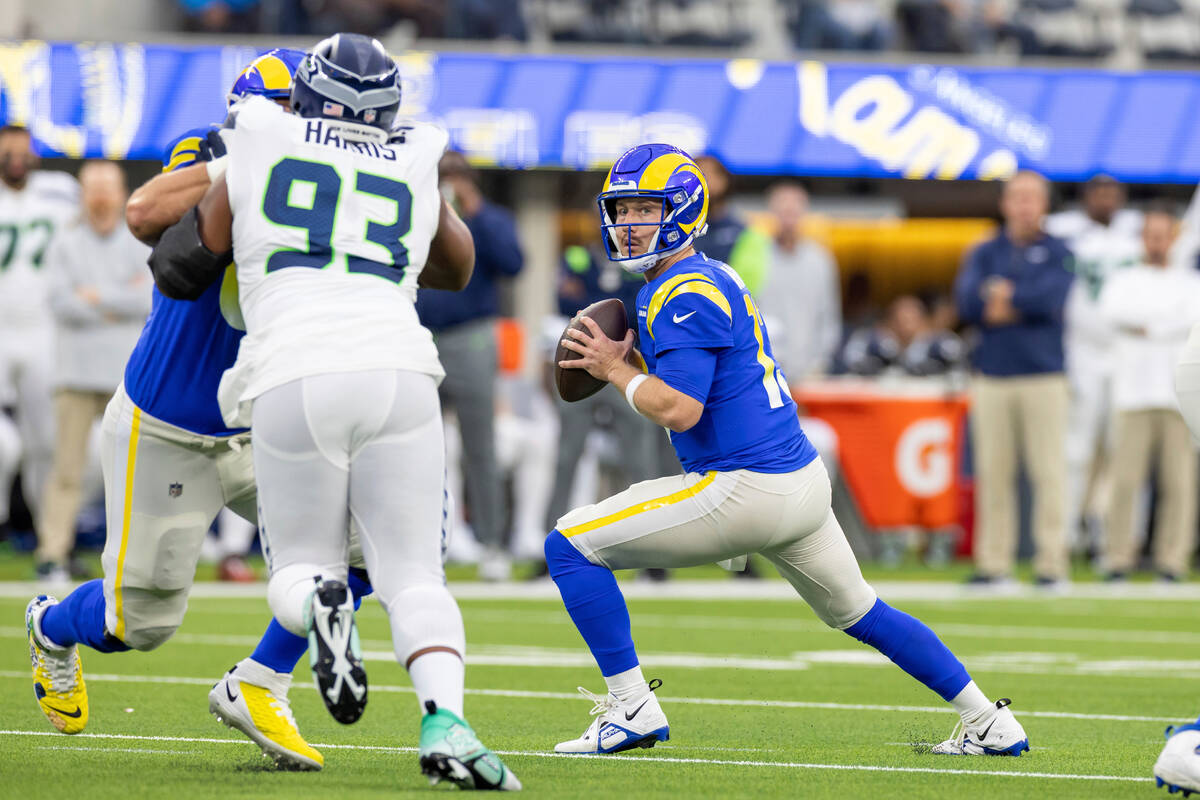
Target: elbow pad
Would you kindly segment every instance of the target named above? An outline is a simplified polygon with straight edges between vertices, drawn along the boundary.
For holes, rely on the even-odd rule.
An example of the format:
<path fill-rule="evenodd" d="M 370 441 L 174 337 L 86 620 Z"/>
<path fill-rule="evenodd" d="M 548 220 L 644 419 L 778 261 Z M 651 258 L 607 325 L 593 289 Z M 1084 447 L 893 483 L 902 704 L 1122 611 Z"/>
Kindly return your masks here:
<path fill-rule="evenodd" d="M 221 277 L 225 269 L 232 261 L 232 250 L 215 254 L 204 245 L 199 234 L 197 209 L 193 207 L 176 223 L 165 230 L 150 255 L 148 262 L 157 287 L 165 297 L 180 300 L 194 300 L 200 297 L 208 287 Z"/>

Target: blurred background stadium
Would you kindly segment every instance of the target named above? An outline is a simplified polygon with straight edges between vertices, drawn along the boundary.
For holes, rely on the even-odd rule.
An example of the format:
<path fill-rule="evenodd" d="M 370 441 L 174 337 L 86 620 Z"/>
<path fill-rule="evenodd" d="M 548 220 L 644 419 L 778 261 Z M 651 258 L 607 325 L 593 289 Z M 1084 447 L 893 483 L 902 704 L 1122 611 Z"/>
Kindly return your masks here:
<path fill-rule="evenodd" d="M 145 0 L 5 0 L 0 3 L 0 118 L 29 129 L 44 168 L 76 173 L 85 158 L 117 159 L 135 187 L 160 170 L 163 149 L 180 131 L 223 118 L 226 91 L 247 61 L 273 46 L 305 47 L 334 30 L 358 30 L 382 39 L 403 69 L 405 114 L 444 124 L 465 161 L 444 165 L 444 189 L 469 211 L 483 204 L 500 208 L 499 226 L 514 225 L 520 253 L 505 238 L 482 290 L 463 307 L 430 311 L 441 341 L 461 343 L 466 332 L 494 343 L 498 363 L 491 425 L 480 426 L 476 388 L 448 402 L 460 517 L 450 556 L 459 577 L 536 577 L 541 537 L 558 512 L 634 480 L 676 469 L 664 439 L 647 424 L 632 433 L 618 398 L 577 409 L 555 402 L 546 379 L 549 349 L 566 315 L 598 297 L 630 292 L 630 283 L 599 257 L 594 196 L 612 159 L 636 141 L 663 140 L 702 156 L 718 198 L 704 251 L 732 262 L 757 292 L 810 433 L 838 473 L 837 509 L 862 558 L 885 567 L 960 580 L 971 571 L 975 486 L 968 431 L 971 331 L 957 320 L 952 285 L 968 251 L 997 231 L 999 183 L 1019 169 L 1035 170 L 1053 181 L 1052 210 L 1067 231 L 1092 178 L 1109 175 L 1127 209 L 1112 234 L 1138 246 L 1140 208 L 1164 199 L 1183 212 L 1200 177 L 1200 80 L 1200 6 L 1187 0 Z M 1101 452 L 1071 468 L 1085 495 L 1068 522 L 1077 581 L 1106 573 L 1104 525 L 1111 493 Z M 0 529 L 4 578 L 63 577 L 35 561 L 36 521 L 16 479 L 9 518 Z M 104 530 L 93 466 L 70 568 L 75 578 L 96 573 Z M 225 578 L 250 578 L 239 557 L 257 565 L 251 531 L 212 537 L 206 556 Z M 1135 529 L 1140 565 L 1167 581 L 1187 577 L 1151 560 L 1160 490 L 1140 494 Z M 1171 258 L 1183 269 L 1195 269 L 1195 235 L 1187 215 Z M 1030 554 L 1029 479 L 1021 484 L 1022 556 Z M 493 469 L 475 439 L 490 427 L 495 440 Z M 560 413 L 579 434 L 563 458 Z M 482 513 L 480 500 L 499 484 L 499 500 Z M 1194 511 L 1188 519 L 1189 564 L 1196 536 Z M 801 283 L 780 280 L 788 269 L 806 276 Z M 14 417 L 14 394 L 0 387 Z"/>
<path fill-rule="evenodd" d="M 119 162 L 133 189 L 159 172 L 167 145 L 185 130 L 223 120 L 228 90 L 250 59 L 274 47 L 310 48 L 321 36 L 346 29 L 379 37 L 401 65 L 405 115 L 443 124 L 455 152 L 442 161 L 442 191 L 471 223 L 480 256 L 472 289 L 454 298 L 423 291 L 420 310 L 453 374 L 443 386 L 455 511 L 447 572 L 467 620 L 470 716 L 532 789 L 557 797 L 595 795 L 598 779 L 633 796 L 794 796 L 799 775 L 807 796 L 1008 797 L 1037 785 L 1062 797 L 1125 797 L 1144 789 L 1164 725 L 1194 714 L 1200 643 L 1195 627 L 1196 456 L 1169 397 L 1145 401 L 1175 418 L 1170 440 L 1115 459 L 1113 385 L 1168 386 L 1171 355 L 1200 309 L 1184 296 L 1167 350 L 1130 367 L 1102 342 L 1087 369 L 1072 374 L 1068 430 L 1038 444 L 1066 450 L 1064 474 L 1031 478 L 1039 465 L 1025 459 L 1011 508 L 1019 523 L 1015 570 L 978 560 L 980 473 L 970 433 L 980 330 L 962 322 L 954 285 L 978 245 L 1003 233 L 1002 184 L 1023 169 L 1051 182 L 1046 229 L 1074 247 L 1075 293 L 1096 304 L 1110 272 L 1143 259 L 1142 213 L 1164 208 L 1179 219 L 1168 268 L 1199 281 L 1200 212 L 1191 201 L 1200 173 L 1200 3 L 1196 0 L 0 0 L 0 122 L 28 129 L 43 169 L 76 175 L 90 158 Z M 569 689 L 598 678 L 541 564 L 542 539 L 560 513 L 641 480 L 679 470 L 666 438 L 611 389 L 571 406 L 555 398 L 549 357 L 568 316 L 599 297 L 632 298 L 640 283 L 603 258 L 595 202 L 606 168 L 631 144 L 668 141 L 701 158 L 714 203 L 701 250 L 731 263 L 753 288 L 809 433 L 834 475 L 834 509 L 879 594 L 926 618 L 991 690 L 1012 696 L 1035 749 L 1027 757 L 948 766 L 927 754 L 955 722 L 930 694 L 867 649 L 829 632 L 761 561 L 732 576 L 714 566 L 621 576 L 646 666 L 670 681 L 674 741 L 636 756 L 568 763 L 545 752 L 583 713 Z M 325 796 L 338 780 L 361 797 L 417 786 L 412 731 L 387 709 L 411 705 L 406 673 L 393 662 L 383 613 L 371 602 L 359 614 L 372 671 L 372 710 L 350 734 L 329 719 L 311 690 L 293 695 L 308 739 L 335 751 L 321 780 L 256 769 L 257 750 L 204 716 L 204 691 L 257 638 L 267 620 L 265 570 L 253 529 L 226 512 L 209 535 L 188 621 L 167 646 L 142 657 L 87 655 L 93 725 L 61 746 L 30 701 L 22 610 L 30 595 L 99 574 L 105 532 L 96 435 L 79 484 L 57 487 L 81 499 L 70 558 L 37 547 L 53 441 L 29 445 L 21 416 L 50 409 L 63 364 L 51 363 L 43 395 L 23 397 L 14 372 L 0 375 L 0 518 L 0 638 L 7 642 L 0 667 L 0 769 L 17 795 L 44 796 L 48 775 L 80 777 L 79 796 L 230 796 L 231 778 L 253 796 Z M 1036 497 L 1046 479 L 1063 484 L 1069 567 L 1038 571 Z M 14 356 L 28 322 L 63 327 L 52 311 L 0 296 L 0 364 Z M 0 216 L 0 282 L 24 231 Z M 1186 467 L 1150 458 L 1171 443 Z M 122 364 L 128 349 L 86 356 Z"/>

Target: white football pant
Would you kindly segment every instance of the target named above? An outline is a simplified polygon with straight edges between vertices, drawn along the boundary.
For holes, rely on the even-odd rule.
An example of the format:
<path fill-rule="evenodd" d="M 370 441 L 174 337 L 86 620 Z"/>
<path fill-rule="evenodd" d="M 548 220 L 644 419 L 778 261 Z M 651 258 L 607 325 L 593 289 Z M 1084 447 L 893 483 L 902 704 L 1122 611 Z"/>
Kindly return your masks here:
<path fill-rule="evenodd" d="M 310 376 L 268 390 L 253 403 L 254 462 L 258 483 L 260 533 L 271 574 L 267 595 L 277 620 L 294 634 L 306 635 L 305 610 L 317 579 L 346 579 L 350 544 L 347 528 L 352 519 L 358 533 L 367 570 L 379 600 L 389 615 L 396 658 L 405 667 L 414 654 L 431 647 L 445 647 L 463 655 L 465 644 L 461 615 L 445 584 L 442 549 L 445 503 L 443 430 L 436 383 L 430 375 L 403 370 L 374 370 Z"/>

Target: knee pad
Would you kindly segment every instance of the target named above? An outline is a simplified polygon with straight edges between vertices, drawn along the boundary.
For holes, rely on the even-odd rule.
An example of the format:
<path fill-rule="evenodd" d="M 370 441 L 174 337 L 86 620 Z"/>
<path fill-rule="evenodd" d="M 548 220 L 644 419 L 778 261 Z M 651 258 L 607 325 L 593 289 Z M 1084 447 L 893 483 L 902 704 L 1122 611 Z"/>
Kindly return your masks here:
<path fill-rule="evenodd" d="M 837 595 L 829 598 L 825 608 L 816 610 L 822 621 L 832 628 L 844 631 L 857 623 L 871 611 L 879 597 L 870 585 L 863 580 L 860 585 L 844 590 Z"/>
<path fill-rule="evenodd" d="M 323 575 L 320 567 L 308 564 L 295 564 L 279 569 L 271 575 L 268 585 L 268 601 L 276 620 L 288 631 L 302 637 L 307 636 L 309 602 L 318 581 L 329 576 Z"/>
<path fill-rule="evenodd" d="M 431 647 L 447 647 L 461 655 L 465 655 L 465 635 L 460 610 L 445 584 L 417 584 L 403 589 L 386 602 L 392 631 L 395 654 L 400 664 L 406 666 L 413 654 Z"/>
<path fill-rule="evenodd" d="M 583 566 L 593 566 L 591 562 L 570 543 L 556 528 L 550 532 L 545 539 L 544 550 L 545 559 L 549 573 L 552 578 Z"/>
<path fill-rule="evenodd" d="M 126 586 L 122 591 L 122 601 L 123 630 L 119 641 L 131 648 L 140 651 L 151 651 L 165 643 L 174 633 L 182 622 L 187 605 L 187 590 L 166 591 L 141 589 Z"/>

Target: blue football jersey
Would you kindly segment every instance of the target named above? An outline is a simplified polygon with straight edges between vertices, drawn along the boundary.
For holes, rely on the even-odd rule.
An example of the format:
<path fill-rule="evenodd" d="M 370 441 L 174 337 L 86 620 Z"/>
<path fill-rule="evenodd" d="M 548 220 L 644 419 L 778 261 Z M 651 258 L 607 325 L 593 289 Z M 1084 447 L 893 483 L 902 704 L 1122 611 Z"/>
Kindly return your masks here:
<path fill-rule="evenodd" d="M 745 285 L 730 267 L 697 254 L 674 264 L 641 289 L 638 296 L 639 345 L 651 374 L 660 356 L 670 350 L 690 348 L 707 349 L 717 354 L 713 378 L 699 422 L 686 432 L 669 434 L 683 468 L 691 472 L 746 470 L 770 473 L 791 472 L 808 464 L 818 455 L 799 425 L 797 410 L 784 378 L 774 360 L 767 331 Z"/>
<path fill-rule="evenodd" d="M 228 270 L 225 279 L 214 284 L 196 301 L 182 301 L 165 298 L 156 288 L 153 293 L 152 310 L 125 370 L 124 379 L 125 390 L 133 402 L 146 413 L 176 426 L 202 435 L 223 436 L 239 433 L 245 429 L 231 429 L 224 423 L 216 399 L 218 385 L 225 370 L 234 364 L 244 330 L 231 326 L 231 321 L 241 325 L 236 292 L 237 284 Z M 210 129 L 206 127 L 189 131 L 173 141 L 163 155 L 164 173 L 194 164 L 199 156 L 199 144 Z"/>

